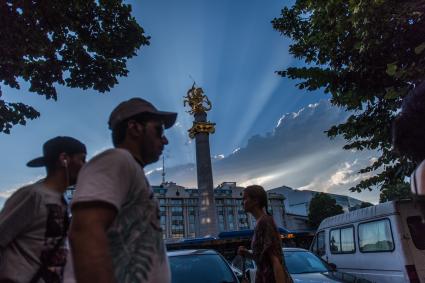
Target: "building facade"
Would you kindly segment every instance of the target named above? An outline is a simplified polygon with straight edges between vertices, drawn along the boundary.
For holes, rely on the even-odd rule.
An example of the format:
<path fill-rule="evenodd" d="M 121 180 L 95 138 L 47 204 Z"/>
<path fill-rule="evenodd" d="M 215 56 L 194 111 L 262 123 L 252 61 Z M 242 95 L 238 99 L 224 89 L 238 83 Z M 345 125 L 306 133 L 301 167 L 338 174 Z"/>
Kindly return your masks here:
<path fill-rule="evenodd" d="M 159 186 L 153 186 L 154 194 L 158 200 L 160 208 L 160 218 L 161 226 L 164 231 L 164 238 L 171 241 L 186 238 L 200 237 L 200 227 L 199 202 L 199 193 L 197 189 L 188 189 L 171 182 L 167 182 Z M 245 213 L 242 206 L 242 190 L 245 188 L 236 186 L 236 182 L 224 182 L 214 189 L 214 194 L 216 209 L 216 214 L 219 232 L 249 229 L 253 229 L 255 225 L 255 220 L 252 216 Z M 281 194 L 268 193 L 269 203 L 269 211 L 273 216 L 278 227 L 286 227 L 285 219 L 284 198 Z"/>
<path fill-rule="evenodd" d="M 309 207 L 311 200 L 314 196 L 320 192 L 308 190 L 297 190 L 289 187 L 283 186 L 281 187 L 275 188 L 268 191 L 269 192 L 280 194 L 285 197 L 285 206 L 286 212 L 295 215 L 304 216 L 308 216 L 309 211 Z M 353 210 L 359 209 L 363 202 L 357 199 L 344 195 L 325 193 L 336 201 L 336 204 L 340 205 L 343 209 L 345 213 Z"/>

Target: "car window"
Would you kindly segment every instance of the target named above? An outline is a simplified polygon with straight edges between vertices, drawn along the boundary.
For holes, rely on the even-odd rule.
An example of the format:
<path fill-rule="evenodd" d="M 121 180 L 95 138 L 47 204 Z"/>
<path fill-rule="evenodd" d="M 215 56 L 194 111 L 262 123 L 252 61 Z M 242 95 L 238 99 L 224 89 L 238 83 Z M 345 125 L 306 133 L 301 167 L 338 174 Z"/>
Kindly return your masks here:
<path fill-rule="evenodd" d="M 361 252 L 374 252 L 393 251 L 394 247 L 391 228 L 390 223 L 388 219 L 383 219 L 381 220 L 373 221 L 359 224 L 358 228 L 359 242 L 359 248 Z"/>
<path fill-rule="evenodd" d="M 345 253 L 355 252 L 354 237 L 354 231 L 353 227 L 349 227 L 341 229 L 341 251 Z"/>
<path fill-rule="evenodd" d="M 311 247 L 311 251 L 315 254 L 319 256 L 321 256 L 325 254 L 325 236 L 324 231 L 319 231 L 321 232 L 317 233 L 315 238 Z"/>
<path fill-rule="evenodd" d="M 330 249 L 332 253 L 340 253 L 341 251 L 340 234 L 340 230 L 338 229 L 334 230 L 331 230 L 330 233 Z"/>
<path fill-rule="evenodd" d="M 326 253 L 325 238 L 325 233 L 324 231 L 320 231 L 322 232 L 318 233 L 317 242 L 317 255 L 321 256 L 325 254 Z"/>
<path fill-rule="evenodd" d="M 342 253 L 354 253 L 355 251 L 354 236 L 354 229 L 351 225 L 350 227 L 346 227 L 333 229 L 330 232 L 330 247 L 331 253 L 335 254 Z"/>
<path fill-rule="evenodd" d="M 182 255 L 180 256 L 173 256 L 169 258 L 172 278 L 172 283 L 200 283 L 198 282 L 210 283 L 237 282 L 235 277 L 229 266 L 227 264 L 219 255 Z"/>
<path fill-rule="evenodd" d="M 318 257 L 311 253 L 307 251 L 284 251 L 284 256 L 285 264 L 289 273 L 292 274 L 312 273 L 323 272 L 327 272 L 328 270 L 322 261 Z"/>
<path fill-rule="evenodd" d="M 425 224 L 420 216 L 412 216 L 407 218 L 407 222 L 412 239 L 414 244 L 416 248 L 421 250 L 425 250 L 425 242 L 424 238 L 425 232 Z"/>

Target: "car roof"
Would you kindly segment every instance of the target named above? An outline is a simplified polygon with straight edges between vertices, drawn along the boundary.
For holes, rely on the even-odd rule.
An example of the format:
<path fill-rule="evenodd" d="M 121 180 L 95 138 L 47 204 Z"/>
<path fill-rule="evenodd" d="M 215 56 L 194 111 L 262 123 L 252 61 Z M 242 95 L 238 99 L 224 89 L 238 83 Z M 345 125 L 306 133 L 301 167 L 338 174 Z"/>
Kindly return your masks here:
<path fill-rule="evenodd" d="M 167 254 L 169 257 L 178 256 L 197 255 L 208 255 L 217 254 L 217 252 L 213 250 L 207 249 L 191 249 L 187 250 L 184 250 L 168 251 Z"/>
<path fill-rule="evenodd" d="M 168 250 L 167 255 L 171 257 L 176 256 L 196 255 L 207 255 L 218 254 L 215 250 L 207 249 L 184 249 L 182 250 L 169 251 Z M 300 248 L 286 247 L 284 247 L 283 250 L 285 252 L 309 252 L 308 250 Z"/>
<path fill-rule="evenodd" d="M 319 226 L 317 231 L 328 228 L 350 224 L 355 222 L 371 220 L 380 217 L 397 214 L 400 210 L 399 205 L 401 203 L 411 203 L 411 200 L 398 200 L 396 201 L 391 201 L 379 204 L 364 208 L 359 209 L 349 212 L 329 217 L 324 219 Z"/>
<path fill-rule="evenodd" d="M 284 252 L 289 251 L 294 252 L 292 251 L 301 252 L 309 252 L 308 250 L 300 248 L 286 247 L 284 247 L 283 250 Z"/>

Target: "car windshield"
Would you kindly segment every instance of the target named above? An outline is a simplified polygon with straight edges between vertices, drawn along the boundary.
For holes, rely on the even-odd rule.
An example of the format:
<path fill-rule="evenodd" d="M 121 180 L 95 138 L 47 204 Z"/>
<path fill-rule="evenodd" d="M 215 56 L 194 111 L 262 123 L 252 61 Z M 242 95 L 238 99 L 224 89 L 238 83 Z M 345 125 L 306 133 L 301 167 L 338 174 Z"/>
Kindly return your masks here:
<path fill-rule="evenodd" d="M 284 251 L 284 257 L 286 266 L 290 274 L 312 273 L 323 272 L 327 272 L 328 270 L 324 263 L 317 257 L 311 253 L 306 251 Z"/>
<path fill-rule="evenodd" d="M 201 282 L 210 283 L 237 283 L 237 280 L 230 268 L 220 256 L 212 254 L 208 255 L 192 255 L 173 256 L 169 258 L 172 276 L 172 283 L 197 283 Z"/>

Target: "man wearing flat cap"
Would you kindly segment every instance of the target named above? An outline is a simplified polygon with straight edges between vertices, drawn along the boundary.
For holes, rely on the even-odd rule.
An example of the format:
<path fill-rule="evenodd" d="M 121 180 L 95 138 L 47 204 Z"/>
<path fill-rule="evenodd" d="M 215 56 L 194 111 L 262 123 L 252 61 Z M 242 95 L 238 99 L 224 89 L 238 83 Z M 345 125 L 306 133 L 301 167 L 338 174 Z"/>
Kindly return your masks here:
<path fill-rule="evenodd" d="M 145 166 L 158 160 L 168 140 L 164 135 L 164 129 L 171 127 L 175 122 L 177 113 L 159 111 L 149 102 L 140 98 L 133 98 L 118 105 L 112 112 L 109 119 L 109 127 L 112 131 L 112 140 L 115 148 L 107 150 L 94 157 L 81 171 L 72 203 L 73 218 L 69 234 L 72 251 L 75 278 L 77 282 L 100 282 L 104 283 L 117 282 L 124 283 L 129 282 L 170 283 L 170 271 L 163 238 L 163 233 L 159 220 L 159 207 L 144 173 Z M 71 275 L 73 267 L 68 262 L 66 269 L 65 282 L 74 282 Z"/>
<path fill-rule="evenodd" d="M 86 154 L 86 146 L 79 141 L 70 137 L 61 136 L 48 140 L 43 146 L 43 156 L 32 160 L 26 164 L 30 167 L 45 167 L 47 172 L 46 178 L 17 190 L 6 202 L 0 214 L 0 282 L 27 283 L 45 282 L 46 283 L 61 282 L 67 254 L 67 249 L 65 243 L 69 220 L 67 206 L 64 197 L 64 193 L 68 187 L 75 184 L 79 170 L 85 162 Z"/>

